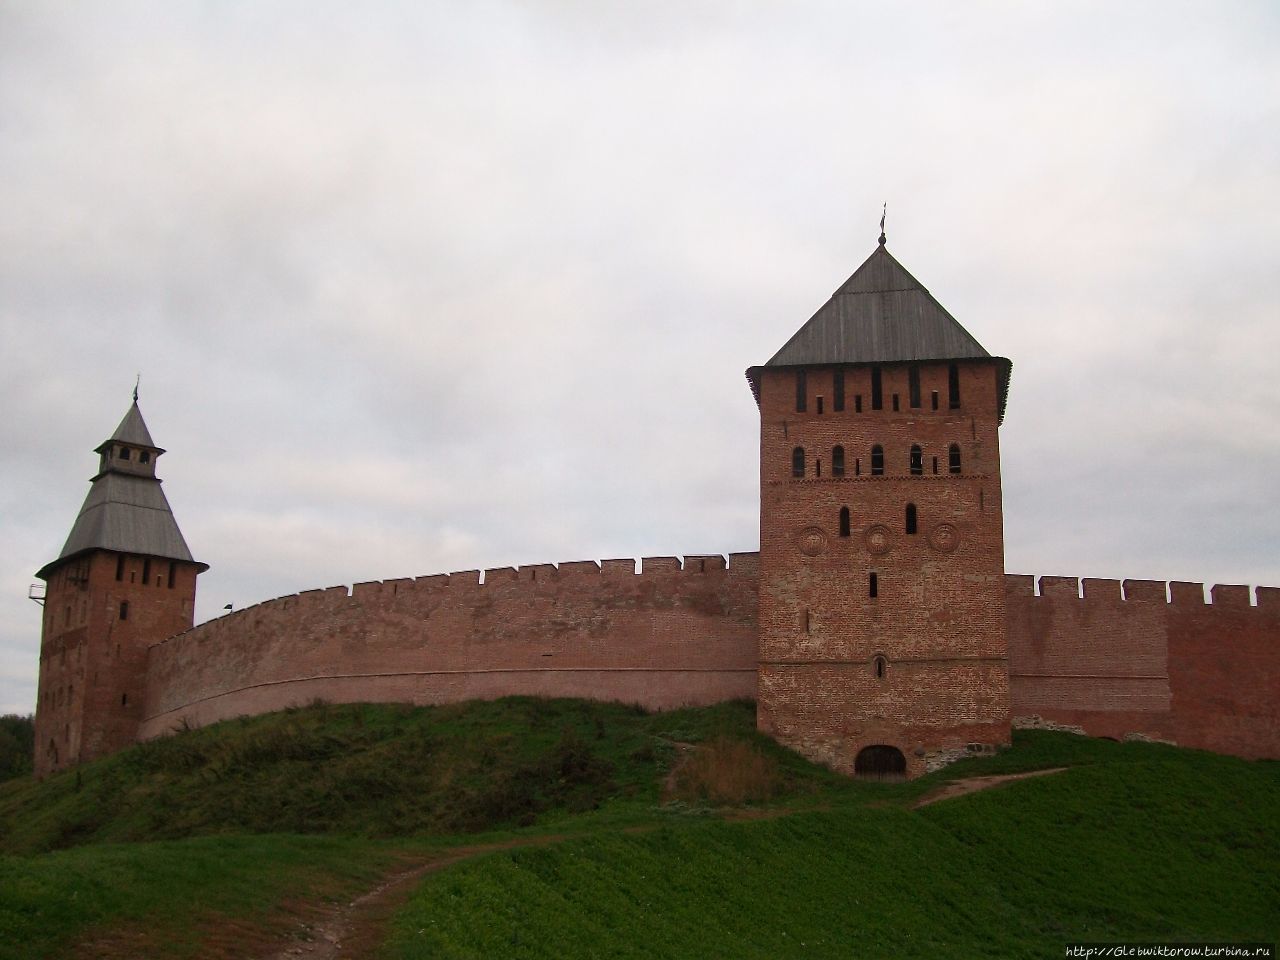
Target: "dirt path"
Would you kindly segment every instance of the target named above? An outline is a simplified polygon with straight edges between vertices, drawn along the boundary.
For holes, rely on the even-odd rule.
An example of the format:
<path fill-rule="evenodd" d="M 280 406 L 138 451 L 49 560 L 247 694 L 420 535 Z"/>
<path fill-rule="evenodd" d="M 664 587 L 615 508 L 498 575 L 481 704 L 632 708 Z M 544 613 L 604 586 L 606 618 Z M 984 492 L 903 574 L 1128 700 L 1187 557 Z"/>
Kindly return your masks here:
<path fill-rule="evenodd" d="M 485 853 L 531 846 L 542 846 L 562 841 L 566 838 L 557 834 L 515 839 L 500 842 L 453 848 L 431 859 L 394 874 L 365 894 L 333 911 L 316 923 L 303 923 L 295 934 L 299 939 L 283 949 L 266 955 L 265 960 L 354 960 L 373 956 L 385 938 L 387 922 L 407 899 L 423 876 Z"/>
<path fill-rule="evenodd" d="M 969 794 L 994 787 L 1004 783 L 1052 774 L 1068 769 L 1064 767 L 1058 767 L 1021 773 L 969 778 L 950 782 L 926 795 L 913 804 L 913 808 L 920 808 L 950 798 Z"/>

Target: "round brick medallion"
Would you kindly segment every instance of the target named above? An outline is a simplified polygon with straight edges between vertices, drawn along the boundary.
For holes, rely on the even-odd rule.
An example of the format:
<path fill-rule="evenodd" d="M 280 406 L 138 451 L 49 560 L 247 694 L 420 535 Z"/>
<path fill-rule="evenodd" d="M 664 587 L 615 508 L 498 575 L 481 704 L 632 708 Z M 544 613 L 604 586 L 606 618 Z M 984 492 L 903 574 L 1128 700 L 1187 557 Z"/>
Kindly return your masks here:
<path fill-rule="evenodd" d="M 891 547 L 891 534 L 888 528 L 882 525 L 872 525 L 865 533 L 865 543 L 870 553 L 874 555 L 881 555 L 887 553 Z"/>
<path fill-rule="evenodd" d="M 817 556 L 825 552 L 827 545 L 827 535 L 820 527 L 807 527 L 797 535 L 796 541 L 798 548 L 802 554 L 812 557 Z"/>
<path fill-rule="evenodd" d="M 948 523 L 940 523 L 933 528 L 929 535 L 929 542 L 932 547 L 939 552 L 948 553 L 956 549 L 959 542 L 959 534 L 955 527 Z"/>

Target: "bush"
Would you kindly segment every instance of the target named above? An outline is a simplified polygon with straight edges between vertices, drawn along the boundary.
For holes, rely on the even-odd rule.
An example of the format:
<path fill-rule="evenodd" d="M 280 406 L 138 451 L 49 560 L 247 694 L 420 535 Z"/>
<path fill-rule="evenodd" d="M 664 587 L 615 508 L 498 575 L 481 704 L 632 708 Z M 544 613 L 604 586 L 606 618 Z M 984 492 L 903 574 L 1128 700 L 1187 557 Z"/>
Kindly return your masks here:
<path fill-rule="evenodd" d="M 719 805 L 730 805 L 767 801 L 781 791 L 782 781 L 776 760 L 762 752 L 758 746 L 742 739 L 718 736 L 705 745 L 690 752 L 675 768 L 669 781 L 669 792 L 672 798 L 688 802 L 701 801 Z"/>

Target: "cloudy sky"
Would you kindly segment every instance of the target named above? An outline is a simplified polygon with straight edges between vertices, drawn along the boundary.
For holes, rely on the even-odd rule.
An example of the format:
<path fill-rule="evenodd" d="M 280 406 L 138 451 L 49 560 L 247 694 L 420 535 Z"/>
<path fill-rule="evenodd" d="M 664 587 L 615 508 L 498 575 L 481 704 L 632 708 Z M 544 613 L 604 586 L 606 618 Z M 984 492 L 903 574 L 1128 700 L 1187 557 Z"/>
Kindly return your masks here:
<path fill-rule="evenodd" d="M 672 2 L 242 3 L 0 3 L 0 712 L 32 710 L 38 666 L 39 608 L 25 597 L 35 570 L 58 554 L 97 466 L 93 451 L 127 410 L 136 373 L 171 505 L 196 557 L 212 565 L 200 584 L 197 619 L 295 590 L 380 578 L 547 561 L 754 550 L 758 540 L 757 413 L 742 371 L 769 358 L 875 247 L 881 203 L 887 200 L 889 248 L 990 351 L 1015 361 L 1008 416 L 1002 431 L 1007 561 L 1010 572 L 1280 584 L 1280 7 L 1273 2 L 833 3 Z"/>

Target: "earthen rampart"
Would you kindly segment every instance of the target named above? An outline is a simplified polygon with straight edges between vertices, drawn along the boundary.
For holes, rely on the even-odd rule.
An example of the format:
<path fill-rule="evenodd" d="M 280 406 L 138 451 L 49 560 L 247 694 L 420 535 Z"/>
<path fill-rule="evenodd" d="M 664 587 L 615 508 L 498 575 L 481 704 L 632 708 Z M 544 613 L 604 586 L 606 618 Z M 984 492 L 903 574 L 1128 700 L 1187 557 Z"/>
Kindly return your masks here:
<path fill-rule="evenodd" d="M 277 598 L 210 621 L 151 647 L 148 657 L 146 710 L 139 735 L 148 739 L 184 722 L 198 726 L 237 715 L 256 714 L 310 701 L 442 703 L 519 694 L 592 698 L 636 703 L 657 709 L 755 696 L 758 568 L 757 554 L 715 555 L 575 562 L 491 569 L 333 587 Z"/>
<path fill-rule="evenodd" d="M 1257 587 L 1256 604 L 1247 585 L 1214 585 L 1207 600 L 1201 583 L 1054 577 L 1034 577 L 1006 575 L 1006 603 L 1011 701 L 1014 725 L 1059 727 L 1117 739 L 1139 736 L 1248 757 L 1280 757 L 1280 588 Z"/>

